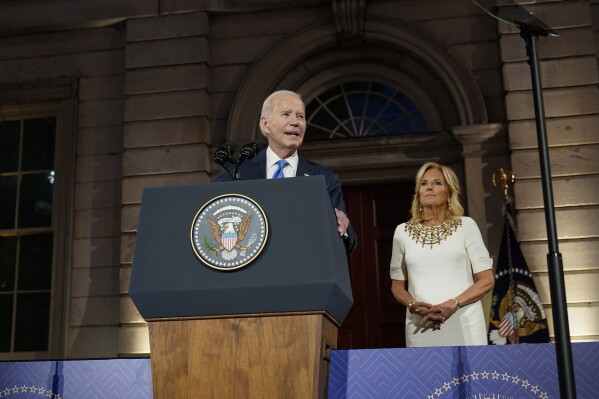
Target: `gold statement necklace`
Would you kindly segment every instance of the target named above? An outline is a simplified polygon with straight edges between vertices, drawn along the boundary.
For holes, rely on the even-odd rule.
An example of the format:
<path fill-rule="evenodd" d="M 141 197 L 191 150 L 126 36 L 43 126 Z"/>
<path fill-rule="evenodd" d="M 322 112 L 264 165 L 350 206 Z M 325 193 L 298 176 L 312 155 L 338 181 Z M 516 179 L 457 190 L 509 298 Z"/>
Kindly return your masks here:
<path fill-rule="evenodd" d="M 432 249 L 434 245 L 439 244 L 453 234 L 462 224 L 461 218 L 457 220 L 446 220 L 441 225 L 428 227 L 423 225 L 419 222 L 413 221 L 406 223 L 405 230 L 412 239 L 423 246 L 429 245 Z"/>

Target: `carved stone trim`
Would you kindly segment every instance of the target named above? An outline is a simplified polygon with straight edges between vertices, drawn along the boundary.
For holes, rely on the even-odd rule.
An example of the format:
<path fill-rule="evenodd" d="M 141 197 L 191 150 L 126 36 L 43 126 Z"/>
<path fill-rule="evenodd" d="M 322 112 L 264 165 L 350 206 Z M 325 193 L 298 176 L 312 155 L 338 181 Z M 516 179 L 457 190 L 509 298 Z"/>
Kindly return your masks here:
<path fill-rule="evenodd" d="M 384 136 L 326 140 L 304 143 L 299 151 L 301 155 L 315 162 L 328 167 L 338 174 L 344 184 L 362 184 L 366 183 L 405 180 L 412 181 L 417 170 L 424 162 L 431 161 L 452 165 L 461 163 L 460 145 L 452 134 L 448 132 L 438 132 L 434 133 L 424 133 L 396 136 Z"/>
<path fill-rule="evenodd" d="M 339 40 L 348 40 L 362 37 L 364 33 L 364 22 L 366 6 L 366 0 L 332 0 L 332 7 Z"/>
<path fill-rule="evenodd" d="M 324 63 L 355 63 L 351 57 L 348 61 L 341 52 L 335 53 L 330 50 L 336 48 L 337 32 L 331 22 L 315 24 L 297 32 L 283 40 L 255 64 L 238 90 L 231 109 L 227 131 L 227 140 L 234 142 L 246 142 L 259 139 L 258 121 L 262 102 L 273 90 L 285 88 L 302 92 L 303 87 L 313 74 L 313 60 L 319 59 Z M 487 114 L 480 89 L 470 73 L 442 44 L 411 25 L 388 19 L 371 17 L 365 23 L 364 38 L 364 47 L 382 43 L 399 54 L 410 54 L 423 65 L 442 83 L 443 93 L 451 102 L 455 110 L 450 114 L 454 117 L 443 125 L 445 129 L 458 124 L 472 124 L 487 122 Z M 396 60 L 401 68 L 402 58 Z M 309 63 L 307 57 L 312 57 Z"/>
<path fill-rule="evenodd" d="M 480 157 L 482 154 L 491 155 L 491 153 L 504 155 L 508 153 L 506 134 L 506 128 L 505 124 L 497 123 L 490 123 L 486 124 L 478 124 L 457 126 L 453 128 L 453 133 L 457 140 L 462 144 L 463 148 L 462 154 L 465 158 Z"/>

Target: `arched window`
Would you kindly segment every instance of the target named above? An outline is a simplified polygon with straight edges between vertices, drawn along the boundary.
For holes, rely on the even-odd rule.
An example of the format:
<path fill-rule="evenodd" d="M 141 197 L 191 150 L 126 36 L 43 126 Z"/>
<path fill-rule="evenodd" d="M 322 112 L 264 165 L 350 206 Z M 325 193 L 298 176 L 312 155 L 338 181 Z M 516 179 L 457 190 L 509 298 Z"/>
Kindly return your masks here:
<path fill-rule="evenodd" d="M 361 81 L 357 82 L 348 82 L 337 85 L 316 96 L 306 107 L 306 112 L 308 119 L 308 124 L 305 141 L 353 137 L 376 136 L 386 136 L 428 131 L 427 125 L 421 112 L 412 101 L 395 88 L 379 83 L 371 81 Z"/>

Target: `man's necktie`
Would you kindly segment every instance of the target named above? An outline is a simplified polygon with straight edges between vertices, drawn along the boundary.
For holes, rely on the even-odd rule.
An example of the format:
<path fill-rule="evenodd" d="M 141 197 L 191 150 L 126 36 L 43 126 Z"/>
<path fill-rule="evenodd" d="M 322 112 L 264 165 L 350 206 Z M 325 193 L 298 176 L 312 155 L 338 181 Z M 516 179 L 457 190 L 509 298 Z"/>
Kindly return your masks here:
<path fill-rule="evenodd" d="M 288 165 L 288 162 L 285 160 L 280 160 L 278 161 L 277 162 L 277 169 L 273 175 L 272 178 L 274 179 L 279 178 L 283 178 L 285 177 L 283 173 L 283 171 L 284 167 Z"/>

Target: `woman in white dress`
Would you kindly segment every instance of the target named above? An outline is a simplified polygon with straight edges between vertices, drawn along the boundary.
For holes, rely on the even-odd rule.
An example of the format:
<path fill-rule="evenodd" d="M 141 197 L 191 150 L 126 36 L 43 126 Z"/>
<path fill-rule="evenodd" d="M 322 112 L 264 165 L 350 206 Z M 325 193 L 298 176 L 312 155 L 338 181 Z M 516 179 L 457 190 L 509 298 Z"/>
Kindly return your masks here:
<path fill-rule="evenodd" d="M 460 190 L 457 176 L 449 167 L 430 162 L 422 166 L 416 176 L 415 195 L 412 204 L 410 221 L 397 226 L 394 234 L 390 271 L 392 282 L 392 292 L 397 301 L 407 307 L 406 318 L 406 347 L 481 345 L 487 344 L 486 326 L 481 302 L 481 298 L 494 287 L 492 261 L 482 239 L 481 233 L 473 219 L 466 217 L 458 198 Z"/>

